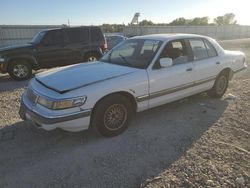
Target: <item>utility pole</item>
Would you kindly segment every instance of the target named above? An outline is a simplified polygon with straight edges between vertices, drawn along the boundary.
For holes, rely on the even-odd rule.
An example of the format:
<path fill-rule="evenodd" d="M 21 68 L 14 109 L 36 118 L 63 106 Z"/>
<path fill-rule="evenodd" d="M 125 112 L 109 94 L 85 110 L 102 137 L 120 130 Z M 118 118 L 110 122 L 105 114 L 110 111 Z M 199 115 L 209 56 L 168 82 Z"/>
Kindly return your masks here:
<path fill-rule="evenodd" d="M 68 25 L 70 28 L 70 20 L 68 18 Z"/>

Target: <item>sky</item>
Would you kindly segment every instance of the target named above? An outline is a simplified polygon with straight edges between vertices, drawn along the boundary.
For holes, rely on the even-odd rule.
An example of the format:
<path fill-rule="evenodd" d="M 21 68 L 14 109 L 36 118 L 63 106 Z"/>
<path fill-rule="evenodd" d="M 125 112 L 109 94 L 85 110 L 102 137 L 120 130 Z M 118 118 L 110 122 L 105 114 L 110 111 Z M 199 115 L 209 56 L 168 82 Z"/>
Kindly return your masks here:
<path fill-rule="evenodd" d="M 168 23 L 177 18 L 181 17 L 190 18 L 208 16 L 211 23 L 215 17 L 229 13 L 234 13 L 239 24 L 244 25 L 250 25 L 250 12 L 249 10 L 250 0 L 0 0 L 0 24 L 11 25 L 56 25 L 67 24 L 69 19 L 70 25 L 100 25 L 104 23 L 113 24 L 127 24 L 131 22 L 133 16 L 136 12 L 140 12 L 139 22 L 145 19 L 153 21 L 155 23 Z"/>

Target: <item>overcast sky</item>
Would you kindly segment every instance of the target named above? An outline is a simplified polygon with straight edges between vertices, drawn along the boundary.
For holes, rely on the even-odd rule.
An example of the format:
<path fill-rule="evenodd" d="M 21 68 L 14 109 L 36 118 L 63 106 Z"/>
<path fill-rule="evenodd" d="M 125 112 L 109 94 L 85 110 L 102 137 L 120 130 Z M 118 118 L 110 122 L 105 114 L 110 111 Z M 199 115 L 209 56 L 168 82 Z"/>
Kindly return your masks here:
<path fill-rule="evenodd" d="M 214 17 L 227 13 L 232 12 L 234 13 L 239 24 L 246 25 L 250 25 L 250 12 L 249 10 L 250 0 L 122 0 L 45 0 L 0 0 L 0 24 L 5 24 L 9 25 L 16 24 L 54 25 L 67 24 L 69 18 L 71 25 L 97 25 L 107 23 L 128 24 L 132 19 L 135 12 L 140 12 L 141 15 L 139 21 L 145 19 L 150 20 L 156 23 L 167 23 L 178 17 L 183 17 L 188 18 L 208 16 L 211 18 L 209 22 L 212 22 Z"/>

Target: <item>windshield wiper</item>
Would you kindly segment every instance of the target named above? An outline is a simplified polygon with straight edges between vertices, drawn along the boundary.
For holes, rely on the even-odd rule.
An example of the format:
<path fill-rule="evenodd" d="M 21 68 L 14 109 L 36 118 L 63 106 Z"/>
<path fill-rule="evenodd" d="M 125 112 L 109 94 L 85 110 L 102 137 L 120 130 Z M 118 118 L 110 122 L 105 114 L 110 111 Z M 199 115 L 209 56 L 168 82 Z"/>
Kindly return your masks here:
<path fill-rule="evenodd" d="M 124 62 L 128 65 L 133 67 L 133 63 L 132 65 L 130 62 L 128 62 L 126 58 L 120 54 L 119 55 Z"/>

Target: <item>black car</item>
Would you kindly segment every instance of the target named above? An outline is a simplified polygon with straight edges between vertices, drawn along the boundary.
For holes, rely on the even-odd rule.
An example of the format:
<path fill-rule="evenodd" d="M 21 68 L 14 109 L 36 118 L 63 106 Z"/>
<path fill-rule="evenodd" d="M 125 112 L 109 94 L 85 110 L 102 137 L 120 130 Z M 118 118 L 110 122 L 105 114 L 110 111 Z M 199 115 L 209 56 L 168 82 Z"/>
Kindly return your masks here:
<path fill-rule="evenodd" d="M 11 77 L 16 80 L 24 80 L 30 78 L 32 74 L 32 69 L 37 70 L 42 68 L 46 68 L 69 65 L 81 62 L 98 60 L 102 56 L 103 52 L 107 50 L 107 45 L 106 40 L 100 28 L 95 26 L 86 26 L 82 27 L 62 28 L 57 29 L 45 30 L 40 32 L 35 35 L 30 43 L 24 45 L 18 46 L 12 46 L 0 49 L 0 73 L 6 73 L 8 72 Z"/>

